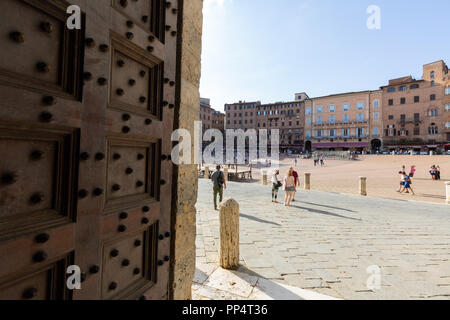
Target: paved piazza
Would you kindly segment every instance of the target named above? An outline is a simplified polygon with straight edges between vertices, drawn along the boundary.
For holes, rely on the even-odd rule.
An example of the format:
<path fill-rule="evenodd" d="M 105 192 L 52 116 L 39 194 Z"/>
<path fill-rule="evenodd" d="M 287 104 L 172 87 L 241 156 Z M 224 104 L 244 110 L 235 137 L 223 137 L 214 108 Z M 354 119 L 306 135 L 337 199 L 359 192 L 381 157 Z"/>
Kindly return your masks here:
<path fill-rule="evenodd" d="M 445 203 L 445 181 L 450 181 L 450 156 L 418 156 L 366 155 L 361 157 L 362 161 L 336 160 L 326 160 L 325 167 L 314 167 L 312 159 L 300 159 L 296 168 L 300 175 L 301 181 L 301 185 L 303 188 L 303 174 L 307 172 L 311 173 L 311 188 L 314 190 L 329 191 L 347 194 L 358 194 L 358 186 L 359 176 L 364 176 L 368 178 L 367 183 L 367 189 L 368 195 L 377 197 L 401 199 L 408 199 L 438 203 Z M 417 195 L 412 197 L 406 194 L 401 195 L 395 192 L 398 187 L 400 178 L 398 172 L 401 168 L 405 164 L 408 174 L 411 166 L 415 165 L 417 170 L 412 186 Z M 432 181 L 429 171 L 432 165 L 439 165 L 441 168 L 441 181 Z M 293 158 L 284 158 L 279 165 L 283 175 L 289 166 L 293 166 L 294 162 Z M 259 183 L 260 175 L 260 170 L 255 168 L 253 177 L 255 183 Z"/>
<path fill-rule="evenodd" d="M 229 183 L 224 196 L 233 198 L 240 203 L 240 253 L 242 278 L 251 276 L 269 280 L 276 284 L 292 286 L 340 299 L 450 299 L 450 206 L 437 204 L 358 196 L 316 191 L 299 191 L 292 207 L 271 203 L 271 191 L 268 186 L 246 183 Z M 258 288 L 254 284 L 245 294 L 232 288 L 236 281 L 227 284 L 223 281 L 215 282 L 207 277 L 224 271 L 218 267 L 219 233 L 218 211 L 212 210 L 211 182 L 200 178 L 197 221 L 197 269 L 193 293 L 194 299 L 246 299 Z M 381 270 L 381 286 L 377 289 L 368 289 L 367 282 L 370 275 L 367 271 L 370 266 L 378 266 Z M 284 298 L 268 293 L 272 298 Z M 281 202 L 285 194 L 280 191 Z"/>

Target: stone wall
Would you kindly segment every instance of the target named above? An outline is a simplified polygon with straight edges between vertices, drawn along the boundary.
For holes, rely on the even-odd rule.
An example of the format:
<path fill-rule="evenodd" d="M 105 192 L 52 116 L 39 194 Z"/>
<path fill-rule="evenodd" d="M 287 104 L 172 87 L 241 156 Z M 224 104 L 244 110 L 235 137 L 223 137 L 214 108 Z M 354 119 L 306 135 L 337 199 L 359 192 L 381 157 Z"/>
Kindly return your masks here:
<path fill-rule="evenodd" d="M 172 251 L 174 255 L 171 266 L 170 299 L 181 300 L 191 299 L 191 289 L 195 268 L 196 252 L 195 248 L 196 226 L 196 207 L 198 183 L 197 178 L 197 166 L 195 164 L 177 166 L 174 171 L 174 187 L 172 223 L 172 231 L 174 235 L 172 242 Z M 181 18 L 178 25 L 179 37 L 179 59 L 177 84 L 179 84 L 177 95 L 178 100 L 175 119 L 175 127 L 190 130 L 193 142 L 194 134 L 194 121 L 199 120 L 200 102 L 200 96 L 199 92 L 201 68 L 201 42 L 203 17 L 202 12 L 203 0 L 179 0 L 179 7 Z"/>

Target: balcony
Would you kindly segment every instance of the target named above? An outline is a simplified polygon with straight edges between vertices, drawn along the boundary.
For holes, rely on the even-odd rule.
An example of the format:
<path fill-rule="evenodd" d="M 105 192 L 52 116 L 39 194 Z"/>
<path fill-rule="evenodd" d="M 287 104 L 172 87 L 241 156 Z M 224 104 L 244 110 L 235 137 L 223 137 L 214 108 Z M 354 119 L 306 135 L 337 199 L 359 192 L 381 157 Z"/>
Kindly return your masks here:
<path fill-rule="evenodd" d="M 368 120 L 365 120 L 361 121 L 350 121 L 346 122 L 342 121 L 330 122 L 314 122 L 313 125 L 316 126 L 322 127 L 327 126 L 352 126 L 364 124 L 368 125 Z"/>
<path fill-rule="evenodd" d="M 422 118 L 409 118 L 405 119 L 401 119 L 398 121 L 396 122 L 399 124 L 416 123 L 420 123 L 424 121 L 424 119 Z"/>

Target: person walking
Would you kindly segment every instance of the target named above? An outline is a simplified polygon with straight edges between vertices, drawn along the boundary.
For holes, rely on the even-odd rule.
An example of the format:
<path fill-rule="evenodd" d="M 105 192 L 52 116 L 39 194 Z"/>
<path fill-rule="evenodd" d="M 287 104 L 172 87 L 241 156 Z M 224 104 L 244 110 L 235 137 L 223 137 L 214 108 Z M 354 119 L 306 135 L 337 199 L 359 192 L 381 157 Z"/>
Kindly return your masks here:
<path fill-rule="evenodd" d="M 220 204 L 223 200 L 223 190 L 226 189 L 226 180 L 224 176 L 224 174 L 221 170 L 221 166 L 217 164 L 216 169 L 216 171 L 212 174 L 211 179 L 213 183 L 213 194 L 214 200 L 213 198 L 214 205 L 214 209 L 218 211 L 217 204 L 217 195 L 219 195 Z"/>
<path fill-rule="evenodd" d="M 298 172 L 293 169 L 295 168 L 291 167 L 290 169 L 292 172 L 292 176 L 294 177 L 295 185 L 295 189 L 298 186 L 299 186 L 299 179 Z M 296 190 L 295 190 L 293 196 L 292 202 L 295 202 L 295 198 Z"/>
<path fill-rule="evenodd" d="M 398 190 L 396 191 L 400 193 L 403 189 L 404 185 L 404 178 L 406 175 L 403 171 L 399 171 L 398 174 L 399 174 L 401 178 L 400 179 L 400 185 Z"/>
<path fill-rule="evenodd" d="M 436 166 L 435 168 L 435 172 L 436 180 L 441 180 L 440 171 L 440 166 Z"/>
<path fill-rule="evenodd" d="M 412 182 L 409 176 L 405 175 L 403 179 L 403 187 L 400 193 L 404 193 L 402 192 L 406 191 L 412 195 L 416 195 L 415 194 L 411 186 Z"/>
<path fill-rule="evenodd" d="M 280 174 L 279 170 L 275 170 L 272 175 L 271 181 L 272 185 L 272 202 L 277 203 L 278 203 L 277 198 L 279 189 L 282 185 L 281 180 L 280 182 L 279 174 Z"/>
<path fill-rule="evenodd" d="M 412 166 L 411 167 L 409 176 L 412 178 L 413 178 L 416 170 L 416 166 L 414 165 Z"/>
<path fill-rule="evenodd" d="M 324 165 L 324 157 L 322 153 L 320 156 L 320 164 L 322 168 Z"/>
<path fill-rule="evenodd" d="M 285 178 L 284 179 L 284 186 L 285 196 L 284 205 L 286 206 L 290 206 L 292 198 L 296 190 L 295 184 L 295 180 L 293 176 L 293 172 L 290 170 L 288 170 Z"/>

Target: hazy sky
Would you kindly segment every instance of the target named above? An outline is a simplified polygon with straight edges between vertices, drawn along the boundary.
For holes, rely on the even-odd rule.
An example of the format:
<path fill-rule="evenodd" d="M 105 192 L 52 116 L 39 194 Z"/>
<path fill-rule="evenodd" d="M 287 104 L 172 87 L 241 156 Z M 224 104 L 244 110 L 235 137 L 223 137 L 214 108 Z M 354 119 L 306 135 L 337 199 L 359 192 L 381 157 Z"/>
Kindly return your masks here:
<path fill-rule="evenodd" d="M 223 111 L 224 104 L 242 100 L 266 103 L 294 100 L 294 93 L 304 91 L 313 97 L 343 92 L 376 89 L 386 84 L 389 79 L 409 75 L 418 78 L 422 78 L 422 65 L 442 59 L 450 65 L 450 0 L 444 0 L 249 0 L 204 0 L 204 11 L 201 97 L 210 98 L 213 108 Z M 366 23 L 370 15 L 366 12 L 369 5 L 377 5 L 381 10 L 381 30 L 368 30 Z"/>

